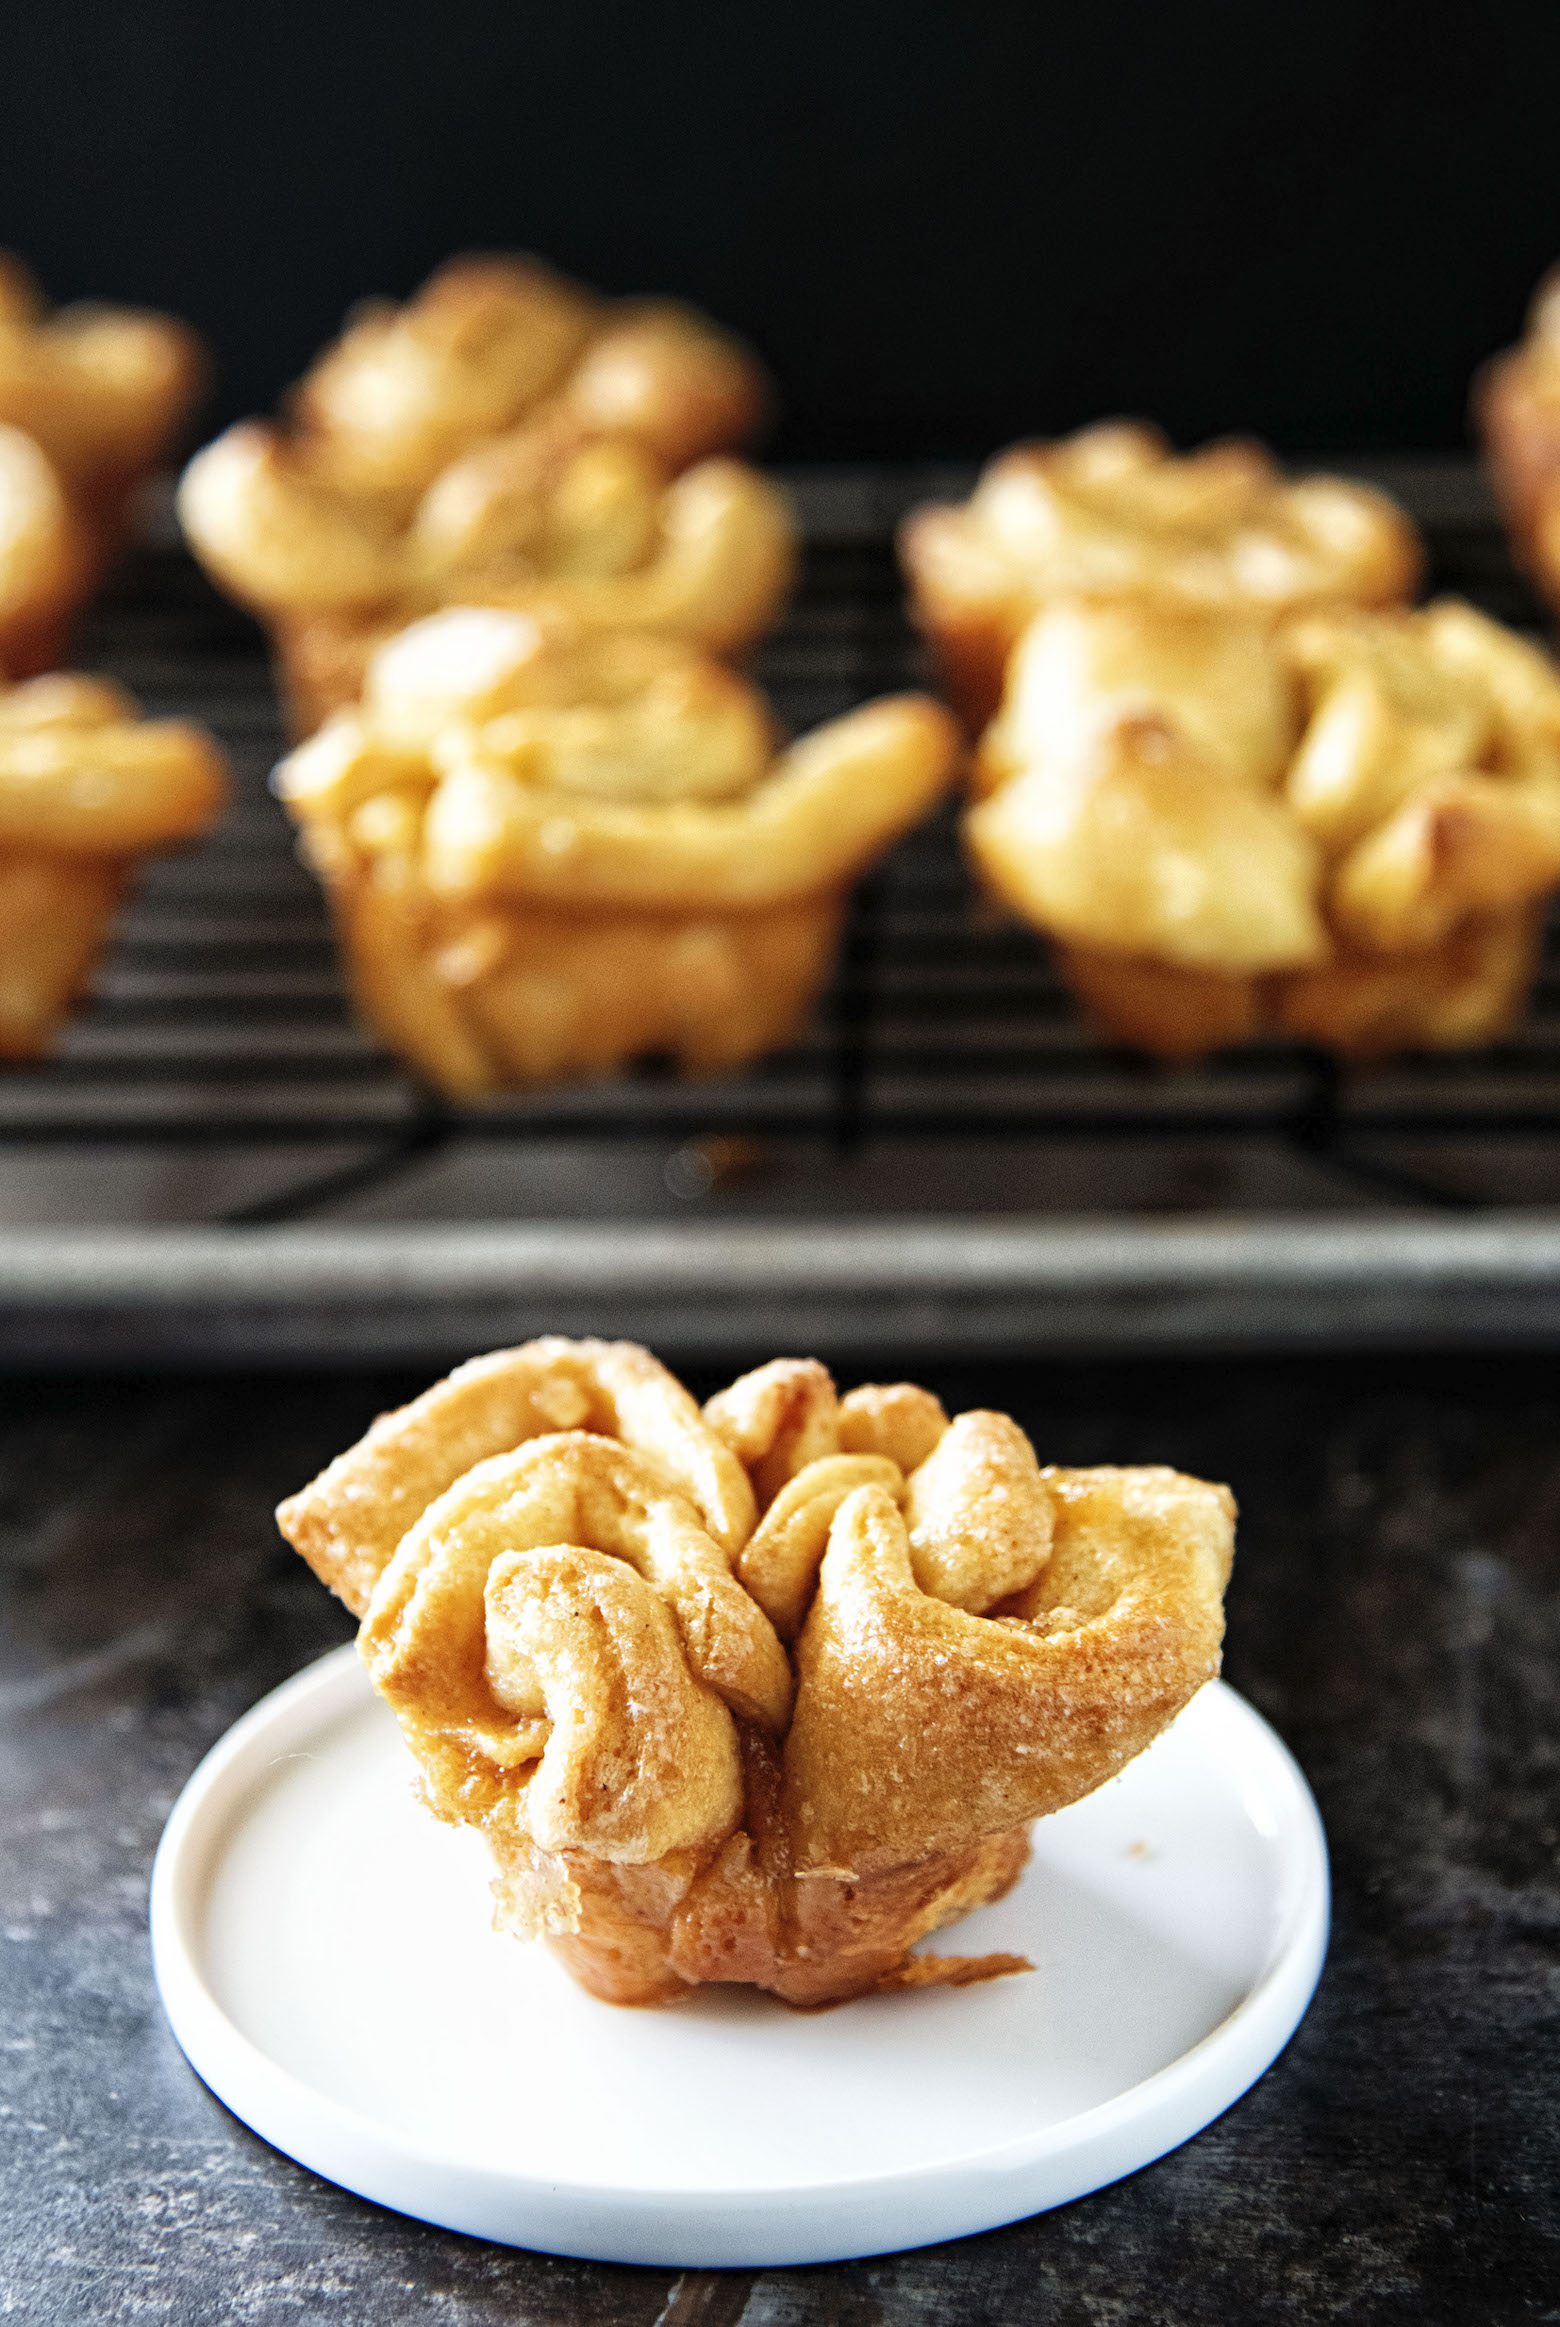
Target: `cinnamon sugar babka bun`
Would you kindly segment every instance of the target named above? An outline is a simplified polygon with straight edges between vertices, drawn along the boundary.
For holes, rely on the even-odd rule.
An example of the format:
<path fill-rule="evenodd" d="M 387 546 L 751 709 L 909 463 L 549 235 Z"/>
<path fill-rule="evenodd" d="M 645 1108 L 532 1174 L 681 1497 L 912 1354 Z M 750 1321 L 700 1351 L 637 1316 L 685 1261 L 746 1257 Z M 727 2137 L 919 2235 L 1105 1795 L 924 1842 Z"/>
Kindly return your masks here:
<path fill-rule="evenodd" d="M 90 977 L 124 886 L 140 856 L 195 838 L 213 822 L 226 792 L 224 761 L 208 734 L 185 721 L 143 721 L 133 698 L 104 680 L 56 673 L 0 690 L 0 1060 L 30 1058 L 48 1051 L 69 1008 Z"/>
<path fill-rule="evenodd" d="M 1165 1469 L 1042 1469 L 1021 1429 L 997 1413 L 947 1414 L 913 1384 L 867 1385 L 842 1397 L 816 1361 L 776 1360 L 699 1406 L 661 1364 L 632 1344 L 547 1339 L 471 1362 L 371 1431 L 278 1512 L 282 1532 L 362 1621 L 359 1647 L 415 1758 L 428 1807 L 487 1838 L 500 1927 L 548 1941 L 588 1991 L 616 2004 L 663 2004 L 706 1982 L 744 1982 L 806 2007 L 886 1989 L 972 1982 L 1029 1968 L 1020 1957 L 913 1954 L 917 1941 L 1011 1888 L 1027 1857 L 1029 1822 L 1085 1796 L 1144 1749 L 1218 1667 L 1235 1510 L 1228 1491 Z"/>
<path fill-rule="evenodd" d="M 1356 481 L 1322 475 L 1287 479 L 1261 444 L 1226 438 L 1179 458 L 1154 428 L 1122 421 L 1089 428 L 1066 440 L 1019 444 L 989 462 L 967 504 L 919 508 L 905 520 L 900 541 L 913 617 L 928 639 L 950 697 L 974 732 L 997 710 L 1008 654 L 1040 609 L 1060 599 L 1126 600 L 1189 610 L 1230 610 L 1270 618 L 1308 607 L 1388 604 L 1408 598 L 1417 583 L 1423 555 L 1411 520 L 1385 496 Z"/>
<path fill-rule="evenodd" d="M 646 630 L 727 654 L 746 648 L 771 622 L 791 582 L 795 545 L 788 505 L 773 484 L 728 454 L 753 436 L 768 406 L 766 382 L 753 356 L 694 311 L 665 301 L 603 301 L 530 258 L 453 259 L 407 304 L 366 303 L 296 391 L 285 423 L 239 423 L 195 458 L 181 486 L 179 509 L 191 548 L 219 585 L 269 626 L 298 734 L 357 698 L 372 650 L 419 615 L 449 604 L 561 608 L 585 628 Z"/>
<path fill-rule="evenodd" d="M 954 777 L 960 745 L 949 715 L 925 696 L 873 702 L 779 750 L 764 700 L 727 668 L 681 642 L 651 633 L 601 633 L 568 617 L 466 607 L 425 618 L 374 654 L 358 711 L 339 713 L 280 765 L 275 784 L 330 895 L 349 977 L 360 1011 L 422 1075 L 457 1097 L 607 1071 L 640 1054 L 668 1055 L 691 1074 L 729 1069 L 789 1039 L 831 968 L 849 882 L 926 811 Z"/>
<path fill-rule="evenodd" d="M 1063 971 L 1101 1033 L 1178 1058 L 1260 1037 L 1300 1040 L 1358 1056 L 1409 1047 L 1458 1048 L 1494 1040 L 1520 1015 L 1535 975 L 1545 902 L 1560 881 L 1560 672 L 1546 655 L 1459 600 L 1441 600 L 1420 611 L 1335 609 L 1272 622 L 1244 614 L 1129 603 L 1062 603 L 1038 615 L 1011 656 L 1004 706 L 981 742 L 966 836 L 976 868 L 998 894 L 1056 942 Z"/>
<path fill-rule="evenodd" d="M 0 251 L 0 675 L 18 679 L 55 667 L 63 657 L 69 626 L 122 538 L 132 494 L 173 453 L 205 378 L 205 360 L 194 332 L 170 316 L 83 303 L 51 311 L 21 262 Z"/>

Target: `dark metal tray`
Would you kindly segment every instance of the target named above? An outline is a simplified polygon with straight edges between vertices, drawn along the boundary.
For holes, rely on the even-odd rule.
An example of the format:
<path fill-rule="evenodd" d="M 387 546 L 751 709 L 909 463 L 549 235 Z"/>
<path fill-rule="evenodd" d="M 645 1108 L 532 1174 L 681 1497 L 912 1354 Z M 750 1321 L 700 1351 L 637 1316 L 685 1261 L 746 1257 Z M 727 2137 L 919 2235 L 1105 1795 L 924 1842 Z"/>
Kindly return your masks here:
<path fill-rule="evenodd" d="M 667 1347 L 1040 1348 L 1551 1336 L 1559 1327 L 1560 1182 L 1560 944 L 1554 940 L 1527 1020 L 1509 1042 L 1468 1056 L 1404 1059 L 1364 1074 L 1277 1046 L 1165 1071 L 1089 1040 L 1036 938 L 984 905 L 964 877 L 951 814 L 906 841 L 857 892 L 835 986 L 802 1042 L 746 1075 L 693 1085 L 653 1071 L 466 1111 L 422 1091 L 350 1020 L 319 895 L 265 786 L 281 740 L 261 641 L 165 538 L 140 550 L 88 626 L 78 659 L 123 679 L 152 707 L 205 718 L 235 758 L 240 800 L 207 846 L 147 871 L 89 1003 L 53 1061 L 0 1079 L 0 1359 L 432 1357 L 547 1325 L 634 1331 Z M 809 547 L 797 607 L 758 664 L 785 720 L 801 728 L 922 675 L 900 602 L 890 535 L 902 507 L 965 476 L 838 470 L 794 476 Z M 1459 590 L 1510 622 L 1539 624 L 1468 463 L 1373 463 L 1427 527 L 1434 589 Z"/>

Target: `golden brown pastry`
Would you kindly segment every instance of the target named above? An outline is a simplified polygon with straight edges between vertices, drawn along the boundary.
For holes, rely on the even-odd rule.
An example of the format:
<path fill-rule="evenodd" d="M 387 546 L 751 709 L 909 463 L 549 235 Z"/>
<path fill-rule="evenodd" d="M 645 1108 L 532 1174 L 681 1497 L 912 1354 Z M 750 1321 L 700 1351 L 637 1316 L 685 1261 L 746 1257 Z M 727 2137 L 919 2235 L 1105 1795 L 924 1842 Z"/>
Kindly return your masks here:
<path fill-rule="evenodd" d="M 89 593 L 122 533 L 128 496 L 171 453 L 203 383 L 206 366 L 195 334 L 170 316 L 84 304 L 49 312 L 36 285 L 17 260 L 0 252 L 0 673 L 18 677 L 54 666 L 62 656 L 66 623 Z"/>
<path fill-rule="evenodd" d="M 1022 1430 L 994 1412 L 948 1416 L 914 1384 L 868 1385 L 843 1397 L 816 1361 L 775 1360 L 700 1407 L 662 1366 L 633 1344 L 546 1339 L 471 1362 L 371 1431 L 277 1513 L 282 1532 L 362 1621 L 359 1648 L 419 1763 L 424 1798 L 438 1816 L 482 1831 L 494 1856 L 498 1923 L 524 1937 L 546 1936 L 584 1987 L 612 2003 L 660 2004 L 706 1981 L 751 1983 L 805 2007 L 876 1990 L 973 1981 L 1027 1968 L 1022 1958 L 912 1956 L 915 1941 L 1007 1891 L 1027 1858 L 1029 1821 L 1085 1796 L 1144 1749 L 1218 1667 L 1235 1510 L 1227 1490 L 1163 1469 L 1041 1470 Z"/>
<path fill-rule="evenodd" d="M 1403 1046 L 1460 1047 L 1492 1039 L 1514 1022 L 1532 982 L 1545 897 L 1560 883 L 1560 674 L 1547 657 L 1462 602 L 1447 599 L 1418 612 L 1337 610 L 1270 624 L 1248 614 L 1192 612 L 1134 603 L 1063 603 L 1038 616 L 1011 657 L 1004 707 L 982 741 L 967 836 L 977 867 L 1002 897 L 1057 940 L 1064 972 L 1101 1030 L 1163 1055 L 1189 1056 L 1267 1033 L 1365 1054 Z"/>
<path fill-rule="evenodd" d="M 99 563 L 93 535 L 72 507 L 65 487 L 35 440 L 20 430 L 0 425 L 0 683 L 8 671 L 21 677 L 48 668 L 59 660 L 70 620 L 91 591 Z"/>
<path fill-rule="evenodd" d="M 375 653 L 360 711 L 339 713 L 280 765 L 276 783 L 329 890 L 358 1006 L 400 1052 L 441 1088 L 459 1096 L 608 1070 L 641 1053 L 666 1053 L 694 1073 L 730 1068 L 788 1039 L 829 973 L 848 885 L 862 867 L 923 814 L 952 779 L 960 748 L 949 716 L 924 696 L 892 697 L 830 723 L 778 754 L 764 702 L 725 666 L 656 634 L 598 632 L 563 616 L 456 607 L 412 626 Z"/>
<path fill-rule="evenodd" d="M 1261 445 L 1229 438 L 1177 458 L 1158 431 L 1137 423 L 1110 423 L 1086 429 L 1068 440 L 1017 445 L 988 464 L 969 503 L 915 510 L 902 526 L 900 546 L 915 620 L 931 644 L 950 696 L 974 731 L 984 725 L 999 703 L 1008 653 L 1036 612 L 1058 599 L 1131 600 L 1195 610 L 1247 610 L 1267 617 L 1333 603 L 1386 604 L 1410 595 L 1423 558 L 1411 521 L 1384 496 L 1357 482 L 1321 475 L 1287 480 Z"/>
<path fill-rule="evenodd" d="M 452 260 L 404 307 L 378 302 L 360 311 L 295 393 L 288 425 L 245 421 L 196 456 L 180 489 L 180 514 L 193 549 L 220 585 L 270 626 L 300 734 L 357 698 L 370 653 L 417 615 L 451 603 L 564 609 L 585 627 L 653 630 L 725 653 L 747 646 L 772 619 L 792 576 L 794 533 L 785 499 L 752 468 L 722 455 L 752 436 L 767 399 L 754 359 L 693 311 L 665 302 L 603 302 L 530 259 Z"/>
<path fill-rule="evenodd" d="M 225 792 L 223 760 L 208 735 L 183 721 L 141 721 L 134 699 L 106 681 L 58 673 L 0 690 L 0 1059 L 28 1058 L 46 1051 L 63 1017 L 91 973 L 127 875 L 138 856 L 196 836 L 212 822 Z"/>

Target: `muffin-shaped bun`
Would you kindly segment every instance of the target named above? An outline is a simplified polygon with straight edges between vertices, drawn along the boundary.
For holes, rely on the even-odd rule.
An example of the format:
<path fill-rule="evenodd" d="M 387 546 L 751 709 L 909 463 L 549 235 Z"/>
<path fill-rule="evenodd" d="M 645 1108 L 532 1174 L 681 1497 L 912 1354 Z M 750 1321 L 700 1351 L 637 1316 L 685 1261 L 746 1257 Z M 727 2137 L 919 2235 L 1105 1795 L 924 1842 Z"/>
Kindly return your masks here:
<path fill-rule="evenodd" d="M 1249 615 L 1074 602 L 1041 613 L 1013 652 L 1003 710 L 983 739 L 967 836 L 976 865 L 999 894 L 1059 942 L 1064 970 L 1100 1029 L 1149 1049 L 1180 1057 L 1270 1033 L 1363 1053 L 1404 1046 L 1458 1047 L 1494 1038 L 1513 1022 L 1531 982 L 1544 900 L 1560 880 L 1560 674 L 1546 656 L 1458 600 L 1414 612 L 1338 609 L 1265 625 Z"/>
<path fill-rule="evenodd" d="M 876 1988 L 956 1983 L 1026 1968 L 1019 1958 L 912 1957 L 914 1941 L 1009 1888 L 1027 1855 L 1026 1822 L 1085 1795 L 1145 1747 L 1217 1667 L 1234 1519 L 1229 1493 L 1166 1470 L 1042 1471 L 1022 1430 L 998 1413 L 946 1414 L 913 1384 L 867 1385 L 842 1398 L 816 1361 L 774 1360 L 699 1408 L 669 1373 L 633 1345 L 547 1340 L 475 1361 L 372 1430 L 278 1513 L 284 1534 L 362 1618 L 361 1651 L 420 1763 L 427 1800 L 440 1817 L 479 1826 L 494 1849 L 501 1920 L 523 1935 L 548 1935 L 586 1987 L 613 2002 L 666 2002 L 704 1980 L 749 1982 L 809 2006 Z"/>
<path fill-rule="evenodd" d="M 670 1053 L 690 1072 L 730 1067 L 788 1039 L 829 971 L 848 881 L 931 805 L 952 779 L 959 748 L 950 719 L 926 697 L 904 696 L 864 707 L 778 752 L 766 705 L 744 681 L 686 645 L 651 633 L 600 632 L 565 616 L 466 607 L 426 618 L 380 648 L 369 666 L 361 710 L 339 714 L 280 765 L 276 783 L 330 892 L 361 1010 L 430 1079 L 457 1095 L 607 1070 L 642 1052 Z"/>

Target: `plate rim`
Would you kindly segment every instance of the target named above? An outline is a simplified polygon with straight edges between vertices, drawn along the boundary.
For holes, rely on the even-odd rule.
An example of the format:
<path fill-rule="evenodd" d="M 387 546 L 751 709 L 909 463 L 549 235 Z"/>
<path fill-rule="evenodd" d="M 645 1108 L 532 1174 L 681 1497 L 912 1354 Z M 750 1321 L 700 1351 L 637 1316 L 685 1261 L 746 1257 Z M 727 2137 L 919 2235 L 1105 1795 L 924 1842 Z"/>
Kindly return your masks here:
<path fill-rule="evenodd" d="M 1009 2222 L 1082 2196 L 1158 2160 L 1231 2107 L 1280 2055 L 1303 2017 L 1321 1976 L 1330 1930 L 1330 1876 L 1325 1832 L 1312 1793 L 1292 1753 L 1258 1711 L 1223 1680 L 1209 1681 L 1192 1701 L 1250 1729 L 1265 1757 L 1263 1797 L 1278 1796 L 1284 1877 L 1275 1894 L 1275 1930 L 1263 1965 L 1233 2009 L 1184 2052 L 1134 2085 L 1051 2125 L 946 2158 L 889 2170 L 713 2188 L 544 2177 L 403 2133 L 322 2091 L 274 2059 L 231 2018 L 210 1982 L 198 1917 L 224 1837 L 233 1831 L 244 1798 L 266 1782 L 258 1748 L 280 1760 L 299 1740 L 373 1703 L 372 1683 L 352 1641 L 293 1673 L 239 1717 L 203 1755 L 178 1795 L 159 1842 L 150 1883 L 149 1920 L 154 1975 L 168 2023 L 190 2067 L 221 2103 L 281 2154 L 365 2198 L 446 2228 L 569 2256 L 671 2267 L 771 2267 L 903 2250 Z M 861 2219 L 902 2217 L 903 2237 L 861 2236 Z M 927 2198 L 936 2191 L 945 2201 L 928 2218 Z"/>

